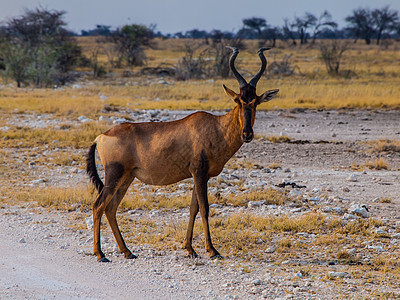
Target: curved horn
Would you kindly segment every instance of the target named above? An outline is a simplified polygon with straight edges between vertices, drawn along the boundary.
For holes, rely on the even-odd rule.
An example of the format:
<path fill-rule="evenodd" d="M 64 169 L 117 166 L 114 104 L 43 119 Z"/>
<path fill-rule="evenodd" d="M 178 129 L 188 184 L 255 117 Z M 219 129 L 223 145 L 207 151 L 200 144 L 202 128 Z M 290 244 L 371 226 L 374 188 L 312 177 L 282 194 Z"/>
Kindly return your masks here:
<path fill-rule="evenodd" d="M 270 50 L 271 48 L 267 47 L 269 48 L 260 48 L 257 52 L 261 60 L 262 64 L 260 69 L 258 73 L 253 77 L 249 83 L 252 87 L 256 87 L 256 86 L 258 82 L 265 70 L 267 65 L 267 61 L 263 53 L 263 51 Z"/>
<path fill-rule="evenodd" d="M 227 48 L 230 48 L 233 52 L 229 60 L 230 67 L 232 72 L 237 80 L 239 84 L 240 88 L 242 88 L 247 85 L 247 83 L 245 79 L 239 74 L 234 65 L 235 60 L 239 52 L 238 48 L 227 46 Z"/>

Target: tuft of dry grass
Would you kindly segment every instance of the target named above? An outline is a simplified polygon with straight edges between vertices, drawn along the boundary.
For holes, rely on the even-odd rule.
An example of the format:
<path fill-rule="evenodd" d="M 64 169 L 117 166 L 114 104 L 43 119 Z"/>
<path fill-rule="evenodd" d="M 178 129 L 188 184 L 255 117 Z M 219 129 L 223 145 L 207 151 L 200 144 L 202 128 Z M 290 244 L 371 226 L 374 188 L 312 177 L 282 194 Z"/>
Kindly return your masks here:
<path fill-rule="evenodd" d="M 277 162 L 275 162 L 269 165 L 268 164 L 268 168 L 276 170 L 274 169 L 280 169 L 281 167 L 281 161 Z"/>
<path fill-rule="evenodd" d="M 341 234 L 351 235 L 370 236 L 372 235 L 371 229 L 376 228 L 382 226 L 382 221 L 376 219 L 371 218 L 367 219 L 358 219 L 353 222 L 351 222 L 342 226 L 337 227 L 337 232 Z"/>
<path fill-rule="evenodd" d="M 280 136 L 267 136 L 265 139 L 273 143 L 287 143 L 293 140 L 290 137 L 283 135 Z"/>
<path fill-rule="evenodd" d="M 242 159 L 232 158 L 226 163 L 225 167 L 228 169 L 232 169 L 235 170 L 240 169 L 244 169 L 249 170 L 256 166 L 253 161 L 246 159 Z"/>
<path fill-rule="evenodd" d="M 364 169 L 377 170 L 390 170 L 390 167 L 386 160 L 382 157 L 379 157 L 379 158 L 375 160 L 370 160 L 365 162 L 367 163 L 363 164 L 357 164 L 353 162 L 350 168 L 351 170 L 356 171 L 363 171 Z"/>
<path fill-rule="evenodd" d="M 379 201 L 381 203 L 392 203 L 392 199 L 390 198 L 382 197 L 384 198 L 380 198 Z"/>
<path fill-rule="evenodd" d="M 365 165 L 368 169 L 381 170 L 390 170 L 390 168 L 388 164 L 384 158 L 380 157 L 377 160 L 373 161 L 367 161 Z"/>
<path fill-rule="evenodd" d="M 381 140 L 367 142 L 367 144 L 370 148 L 370 152 L 377 153 L 399 153 L 400 151 L 400 140 L 380 139 Z"/>

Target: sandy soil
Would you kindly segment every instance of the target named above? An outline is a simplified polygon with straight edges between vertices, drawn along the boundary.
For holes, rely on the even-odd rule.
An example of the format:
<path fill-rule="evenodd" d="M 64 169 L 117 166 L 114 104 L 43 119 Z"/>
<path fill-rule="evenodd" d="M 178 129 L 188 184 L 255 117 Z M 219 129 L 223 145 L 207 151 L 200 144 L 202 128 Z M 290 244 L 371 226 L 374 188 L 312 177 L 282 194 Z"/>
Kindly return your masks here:
<path fill-rule="evenodd" d="M 114 240 L 109 230 L 103 234 L 103 248 L 112 262 L 108 264 L 97 263 L 95 257 L 90 254 L 92 245 L 91 229 L 76 229 L 75 223 L 86 224 L 83 215 L 77 211 L 67 212 L 51 211 L 32 205 L 19 205 L 3 204 L 0 209 L 0 298 L 22 299 L 69 298 L 98 299 L 260 299 L 310 299 L 361 298 L 385 294 L 400 298 L 400 285 L 387 282 L 369 282 L 360 278 L 344 277 L 337 281 L 326 280 L 326 274 L 332 272 L 349 271 L 349 266 L 317 265 L 322 268 L 321 276 L 311 277 L 299 275 L 295 261 L 272 263 L 244 262 L 239 259 L 229 258 L 222 261 L 210 261 L 202 249 L 197 249 L 202 258 L 194 260 L 185 257 L 184 250 L 156 251 L 147 245 L 128 245 L 139 258 L 132 261 L 126 260 L 115 252 Z M 311 111 L 293 110 L 288 111 L 259 112 L 254 130 L 261 137 L 243 146 L 236 156 L 264 166 L 279 162 L 282 168 L 271 174 L 255 170 L 247 180 L 275 185 L 285 180 L 307 186 L 303 193 L 317 193 L 320 198 L 319 209 L 326 212 L 325 207 L 340 207 L 345 211 L 353 204 L 365 204 L 369 209 L 370 216 L 384 221 L 391 239 L 390 245 L 378 246 L 393 257 L 399 257 L 400 229 L 400 187 L 399 182 L 400 156 L 399 152 L 378 154 L 369 151 L 370 146 L 365 142 L 383 139 L 399 140 L 400 136 L 400 111 Z M 56 173 L 45 168 L 32 171 L 32 178 L 48 176 L 46 183 L 34 182 L 42 186 L 81 184 L 88 180 L 83 172 L 72 170 L 73 175 Z M 369 160 L 376 160 L 379 155 L 385 158 L 391 170 L 375 170 L 355 171 L 351 169 L 352 164 L 364 164 Z M 158 220 L 175 218 L 186 220 L 188 213 L 184 211 L 159 213 Z M 270 143 L 266 137 L 285 135 L 293 139 L 290 143 Z M 293 211 L 293 207 L 284 206 L 273 214 L 286 213 L 299 214 L 301 210 Z M 140 218 L 154 218 L 154 212 L 141 211 Z M 274 208 L 266 206 L 261 209 L 266 215 Z M 390 203 L 380 203 L 381 198 L 391 198 Z M 251 264 L 251 273 L 240 266 Z M 188 112 L 176 112 L 177 118 Z M 259 208 L 245 208 L 258 213 Z M 7 186 L 5 175 L 1 181 Z M 309 262 L 307 256 L 302 261 Z M 378 247 L 374 244 L 365 246 Z"/>

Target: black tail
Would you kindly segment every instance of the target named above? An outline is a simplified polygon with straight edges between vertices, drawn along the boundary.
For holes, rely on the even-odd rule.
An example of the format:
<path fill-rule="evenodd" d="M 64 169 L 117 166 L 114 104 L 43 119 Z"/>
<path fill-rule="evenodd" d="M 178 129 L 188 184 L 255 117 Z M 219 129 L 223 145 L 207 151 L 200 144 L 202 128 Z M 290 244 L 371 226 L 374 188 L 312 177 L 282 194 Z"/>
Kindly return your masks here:
<path fill-rule="evenodd" d="M 96 166 L 95 157 L 95 155 L 96 143 L 95 143 L 91 145 L 91 146 L 88 153 L 86 163 L 87 161 L 86 170 L 86 171 L 89 176 L 91 181 L 94 185 L 99 193 L 101 192 L 104 186 L 104 185 L 98 174 Z"/>

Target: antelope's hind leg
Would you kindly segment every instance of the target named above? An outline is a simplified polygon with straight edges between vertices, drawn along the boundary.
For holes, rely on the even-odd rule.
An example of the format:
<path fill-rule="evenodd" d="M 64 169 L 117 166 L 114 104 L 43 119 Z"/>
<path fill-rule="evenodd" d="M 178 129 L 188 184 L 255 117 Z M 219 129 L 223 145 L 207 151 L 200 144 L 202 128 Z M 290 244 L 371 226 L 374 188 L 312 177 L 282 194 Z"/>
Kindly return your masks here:
<path fill-rule="evenodd" d="M 105 256 L 101 249 L 100 234 L 100 230 L 101 220 L 102 216 L 105 211 L 107 206 L 112 202 L 117 191 L 122 184 L 122 180 L 124 176 L 124 168 L 122 164 L 116 163 L 112 163 L 105 166 L 105 183 L 104 187 L 97 198 L 93 205 L 93 251 L 97 258 L 99 262 L 110 262 Z"/>
<path fill-rule="evenodd" d="M 105 213 L 109 224 L 111 228 L 118 245 L 119 251 L 124 254 L 125 258 L 130 259 L 134 259 L 138 257 L 132 253 L 127 247 L 122 236 L 116 219 L 116 215 L 117 209 L 120 203 L 125 195 L 127 190 L 134 179 L 134 177 L 130 178 L 128 177 L 123 184 L 118 190 L 115 194 L 111 201 L 105 209 Z"/>

